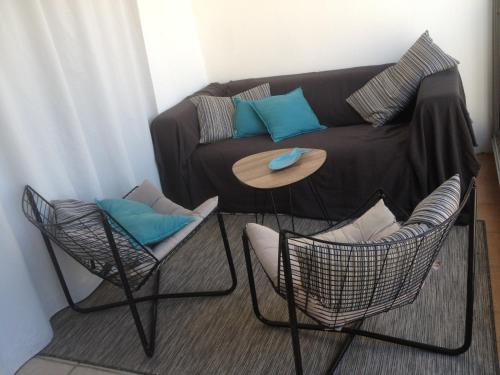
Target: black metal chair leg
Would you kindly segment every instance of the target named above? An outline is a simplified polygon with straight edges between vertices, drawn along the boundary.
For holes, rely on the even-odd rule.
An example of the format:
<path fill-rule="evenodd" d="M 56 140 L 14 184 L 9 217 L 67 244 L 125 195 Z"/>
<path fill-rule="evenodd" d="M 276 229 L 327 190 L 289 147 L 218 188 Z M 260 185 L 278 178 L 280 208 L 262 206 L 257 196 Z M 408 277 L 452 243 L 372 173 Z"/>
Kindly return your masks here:
<path fill-rule="evenodd" d="M 151 320 L 150 325 L 150 344 L 154 353 L 156 337 L 157 319 L 158 303 L 159 299 L 157 298 L 152 301 L 150 309 Z M 160 283 L 161 274 L 161 270 L 158 270 L 156 277 L 154 291 L 154 295 L 158 295 Z"/>
<path fill-rule="evenodd" d="M 50 257 L 52 263 L 53 263 L 56 274 L 60 282 L 64 294 L 69 306 L 74 309 L 75 308 L 75 304 L 72 298 L 64 278 L 64 276 L 60 267 L 56 256 L 51 242 L 48 236 L 43 232 L 41 232 L 42 236 Z M 43 221 L 41 215 L 38 209 L 32 193 L 29 189 L 27 192 L 27 196 L 31 206 L 33 207 L 33 212 L 37 221 L 41 224 Z"/>
<path fill-rule="evenodd" d="M 348 336 L 340 349 L 339 353 L 333 359 L 328 369 L 325 374 L 333 375 L 340 364 L 340 363 L 344 356 L 347 352 L 355 337 L 356 336 L 352 334 L 348 335 Z M 359 328 L 362 325 L 363 321 L 359 322 L 354 325 Z"/>
<path fill-rule="evenodd" d="M 242 237 L 244 253 L 248 279 L 250 292 L 251 296 L 253 311 L 257 318 L 265 323 L 262 319 L 264 319 L 259 309 L 254 279 L 252 266 L 250 252 L 249 241 L 245 231 Z"/>
<path fill-rule="evenodd" d="M 289 322 L 277 321 L 266 318 L 261 312 L 259 307 L 257 294 L 255 284 L 255 282 L 251 260 L 249 241 L 245 231 L 242 237 L 246 268 L 249 284 L 250 293 L 252 302 L 252 307 L 255 315 L 258 320 L 265 324 L 269 326 L 283 328 L 290 328 Z M 324 327 L 316 324 L 312 324 L 298 323 L 297 325 L 299 329 L 318 330 L 324 330 Z"/>
<path fill-rule="evenodd" d="M 130 301 L 129 307 L 145 354 L 149 357 L 153 356 L 155 349 L 157 318 L 158 299 L 153 299 L 151 303 L 150 313 L 151 319 L 150 323 L 149 338 L 147 337 L 141 320 L 140 315 L 137 309 L 137 305 L 132 299 L 128 301 Z M 160 272 L 158 272 L 155 278 L 154 294 L 158 294 L 159 287 L 160 281 Z M 125 293 L 128 299 L 132 294 L 130 289 L 125 289 Z"/>
<path fill-rule="evenodd" d="M 154 343 L 151 339 L 155 334 L 155 327 L 152 327 L 150 332 L 151 336 L 149 342 L 146 337 L 145 331 L 138 312 L 137 306 L 135 301 L 125 272 L 123 266 L 114 238 L 110 224 L 104 218 L 103 225 L 118 271 L 126 298 L 138 332 L 145 354 L 150 358 L 154 352 Z M 152 320 L 151 324 L 155 326 L 156 324 L 156 316 L 157 298 L 153 300 Z M 159 290 L 159 276 L 157 273 L 155 281 L 155 291 Z"/>
<path fill-rule="evenodd" d="M 290 327 L 294 357 L 296 375 L 302 375 L 303 373 L 301 353 L 300 347 L 299 334 L 297 323 L 296 309 L 294 295 L 291 266 L 288 249 L 288 246 L 282 246 L 283 237 L 280 234 L 280 247 L 284 250 L 281 258 L 283 261 L 283 267 L 285 279 L 287 301 Z"/>
<path fill-rule="evenodd" d="M 229 289 L 227 289 L 227 294 L 231 293 L 235 289 L 237 285 L 237 278 L 234 264 L 229 243 L 225 226 L 224 220 L 222 214 L 218 211 L 217 217 L 222 238 L 226 254 L 228 264 L 230 271 L 232 283 Z"/>

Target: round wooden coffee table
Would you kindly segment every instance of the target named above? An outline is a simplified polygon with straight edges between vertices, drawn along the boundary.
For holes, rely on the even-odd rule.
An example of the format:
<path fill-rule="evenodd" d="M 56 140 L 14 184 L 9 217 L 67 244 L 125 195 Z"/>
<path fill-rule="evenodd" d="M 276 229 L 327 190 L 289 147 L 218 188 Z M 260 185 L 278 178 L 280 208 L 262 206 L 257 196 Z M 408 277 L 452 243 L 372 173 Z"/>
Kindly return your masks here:
<path fill-rule="evenodd" d="M 268 165 L 271 160 L 276 157 L 292 150 L 292 148 L 287 148 L 258 153 L 242 158 L 235 163 L 232 168 L 233 173 L 239 181 L 248 186 L 257 189 L 268 191 L 271 198 L 271 202 L 278 224 L 281 229 L 275 202 L 272 190 L 283 187 L 288 187 L 289 197 L 290 211 L 292 218 L 292 225 L 294 228 L 293 215 L 292 193 L 291 185 L 307 178 L 313 174 L 322 167 L 326 160 L 327 154 L 325 150 L 318 149 L 314 149 L 303 155 L 296 163 L 289 167 L 278 171 L 271 170 Z M 326 216 L 327 214 L 326 209 L 314 185 L 307 179 L 314 196 Z"/>

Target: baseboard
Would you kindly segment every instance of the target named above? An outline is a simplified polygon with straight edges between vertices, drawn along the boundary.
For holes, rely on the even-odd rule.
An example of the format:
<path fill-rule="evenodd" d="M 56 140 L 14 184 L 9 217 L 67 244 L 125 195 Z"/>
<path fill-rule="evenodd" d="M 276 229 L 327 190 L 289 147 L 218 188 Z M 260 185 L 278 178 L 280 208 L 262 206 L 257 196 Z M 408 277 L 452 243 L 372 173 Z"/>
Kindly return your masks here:
<path fill-rule="evenodd" d="M 492 142 L 492 147 L 494 155 L 497 173 L 497 177 L 499 181 L 499 185 L 500 183 L 500 132 L 496 132 L 498 133 L 493 137 Z"/>

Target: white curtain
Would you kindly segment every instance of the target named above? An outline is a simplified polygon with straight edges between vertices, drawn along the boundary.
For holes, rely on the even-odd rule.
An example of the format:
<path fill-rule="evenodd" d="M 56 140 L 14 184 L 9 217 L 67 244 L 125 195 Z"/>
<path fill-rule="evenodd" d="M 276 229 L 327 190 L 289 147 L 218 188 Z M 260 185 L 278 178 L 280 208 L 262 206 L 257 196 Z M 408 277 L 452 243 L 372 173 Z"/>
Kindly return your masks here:
<path fill-rule="evenodd" d="M 47 344 L 52 336 L 49 318 L 66 304 L 40 235 L 22 214 L 20 200 L 24 185 L 29 184 L 48 198 L 75 198 L 92 201 L 97 197 L 118 197 L 146 178 L 158 183 L 148 124 L 156 109 L 135 0 L 0 0 L 0 375 L 13 374 L 18 367 Z M 85 298 L 100 282 L 61 251 L 59 257 L 75 300 Z"/>

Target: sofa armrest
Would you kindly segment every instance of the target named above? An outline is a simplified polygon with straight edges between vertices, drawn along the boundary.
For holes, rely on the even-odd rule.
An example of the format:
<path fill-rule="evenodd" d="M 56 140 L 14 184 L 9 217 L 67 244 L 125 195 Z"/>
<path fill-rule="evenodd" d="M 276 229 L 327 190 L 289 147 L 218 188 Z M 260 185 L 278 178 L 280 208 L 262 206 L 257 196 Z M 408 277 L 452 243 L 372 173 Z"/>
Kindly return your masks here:
<path fill-rule="evenodd" d="M 453 68 L 448 70 L 433 74 L 423 79 L 419 88 L 416 101 L 415 108 L 419 107 L 428 106 L 438 101 L 442 104 L 459 106 L 465 108 L 465 96 L 460 75 L 457 68 Z"/>
<path fill-rule="evenodd" d="M 414 110 L 409 129 L 409 158 L 413 170 L 416 175 L 412 206 L 431 192 L 444 181 L 454 174 L 460 173 L 463 187 L 467 186 L 471 177 L 477 175 L 479 168 L 474 149 L 476 142 L 471 120 L 467 110 L 465 97 L 461 79 L 457 69 L 453 68 L 427 77 L 421 83 L 417 96 Z"/>
<path fill-rule="evenodd" d="M 187 164 L 192 154 L 198 146 L 200 137 L 198 119 L 196 109 L 193 103 L 186 99 L 175 106 L 163 112 L 154 119 L 150 127 L 156 161 L 159 173 L 162 188 L 164 195 L 184 207 L 192 207 L 192 201 L 189 193 L 188 182 Z"/>

